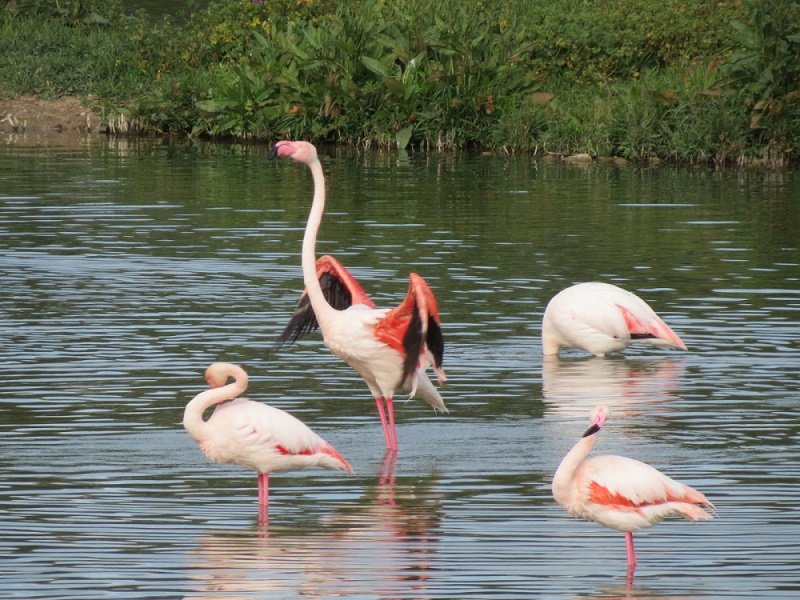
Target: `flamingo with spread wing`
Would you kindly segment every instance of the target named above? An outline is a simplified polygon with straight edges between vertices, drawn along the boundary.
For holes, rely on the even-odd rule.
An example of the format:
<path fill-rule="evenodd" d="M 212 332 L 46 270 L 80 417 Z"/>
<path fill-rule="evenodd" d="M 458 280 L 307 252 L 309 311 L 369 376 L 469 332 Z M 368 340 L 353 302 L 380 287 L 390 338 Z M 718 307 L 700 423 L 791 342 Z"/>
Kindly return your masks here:
<path fill-rule="evenodd" d="M 309 167 L 314 181 L 314 195 L 302 245 L 302 265 L 305 288 L 295 312 L 278 343 L 291 343 L 318 327 L 322 333 L 324 342 L 334 354 L 349 364 L 365 381 L 375 399 L 387 449 L 398 451 L 393 402 L 396 393 L 420 397 L 437 411 L 448 412 L 445 403 L 426 373 L 427 367 L 432 367 L 441 386 L 446 379 L 442 364 L 444 345 L 436 299 L 424 279 L 411 272 L 409 290 L 400 305 L 392 309 L 378 309 L 351 274 L 335 258 L 325 255 L 316 260 L 316 240 L 325 206 L 325 179 L 316 149 L 312 144 L 302 141 L 280 141 L 274 147 L 270 157 L 288 157 Z"/>

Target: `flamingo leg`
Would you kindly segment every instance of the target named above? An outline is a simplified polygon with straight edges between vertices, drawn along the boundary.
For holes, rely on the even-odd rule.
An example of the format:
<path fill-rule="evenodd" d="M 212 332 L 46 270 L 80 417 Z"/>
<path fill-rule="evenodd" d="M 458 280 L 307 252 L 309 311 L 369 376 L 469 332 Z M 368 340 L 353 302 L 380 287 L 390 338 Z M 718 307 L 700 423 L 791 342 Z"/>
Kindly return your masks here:
<path fill-rule="evenodd" d="M 628 571 L 631 572 L 635 569 L 637 563 L 636 559 L 634 546 L 632 532 L 625 532 L 626 545 L 626 549 L 628 565 Z"/>
<path fill-rule="evenodd" d="M 395 497 L 395 479 L 396 457 L 395 451 L 387 449 L 378 471 L 379 477 L 378 496 L 377 501 L 382 504 L 386 504 L 392 506 L 396 506 Z"/>
<path fill-rule="evenodd" d="M 380 396 L 376 396 L 375 399 L 378 412 L 381 422 L 386 445 L 387 450 L 393 449 L 392 431 L 387 423 L 386 414 L 383 403 L 383 398 Z"/>
<path fill-rule="evenodd" d="M 262 507 L 268 507 L 268 493 L 269 473 L 261 473 L 258 477 L 258 484 L 259 506 Z"/>
<path fill-rule="evenodd" d="M 394 415 L 393 398 L 389 396 L 386 400 L 389 424 L 390 432 L 391 430 L 392 445 L 389 449 L 393 450 L 394 452 L 398 452 L 398 446 Z"/>

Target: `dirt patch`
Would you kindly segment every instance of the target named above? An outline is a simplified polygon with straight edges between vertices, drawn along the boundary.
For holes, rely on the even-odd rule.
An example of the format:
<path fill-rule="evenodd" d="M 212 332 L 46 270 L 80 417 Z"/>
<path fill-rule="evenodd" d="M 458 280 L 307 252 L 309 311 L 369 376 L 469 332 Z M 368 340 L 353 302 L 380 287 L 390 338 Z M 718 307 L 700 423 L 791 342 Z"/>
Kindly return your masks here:
<path fill-rule="evenodd" d="M 44 100 L 33 96 L 22 96 L 11 99 L 0 99 L 0 132 L 9 133 L 22 133 L 26 132 L 45 133 L 69 132 L 86 134 L 91 133 L 97 133 L 100 129 L 100 118 L 98 113 L 87 107 L 82 99 L 74 97 Z"/>

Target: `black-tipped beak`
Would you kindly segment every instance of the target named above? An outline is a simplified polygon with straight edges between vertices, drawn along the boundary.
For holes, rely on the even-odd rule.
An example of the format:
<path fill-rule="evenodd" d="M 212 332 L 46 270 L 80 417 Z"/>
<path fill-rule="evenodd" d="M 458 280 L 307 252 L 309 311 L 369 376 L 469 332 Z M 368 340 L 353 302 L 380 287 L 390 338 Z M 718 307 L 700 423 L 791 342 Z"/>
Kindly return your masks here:
<path fill-rule="evenodd" d="M 596 425 L 591 425 L 585 432 L 582 437 L 587 437 L 596 433 L 600 430 L 600 426 Z"/>
<path fill-rule="evenodd" d="M 271 160 L 275 159 L 278 155 L 278 144 L 276 144 L 271 150 L 269 155 L 267 160 Z"/>

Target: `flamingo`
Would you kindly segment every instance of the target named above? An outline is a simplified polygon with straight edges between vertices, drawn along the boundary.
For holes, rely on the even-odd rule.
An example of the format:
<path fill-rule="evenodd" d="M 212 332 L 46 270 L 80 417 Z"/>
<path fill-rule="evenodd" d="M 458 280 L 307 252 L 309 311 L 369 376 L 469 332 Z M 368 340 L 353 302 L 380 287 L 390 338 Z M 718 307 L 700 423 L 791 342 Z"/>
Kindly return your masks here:
<path fill-rule="evenodd" d="M 599 356 L 624 349 L 632 343 L 642 343 L 660 347 L 687 350 L 686 346 L 674 331 L 638 296 L 614 285 L 600 282 L 589 282 L 575 285 L 565 289 L 554 296 L 547 305 L 542 322 L 542 342 L 544 355 L 556 355 L 560 348 L 578 348 Z"/>
<path fill-rule="evenodd" d="M 325 206 L 325 179 L 316 149 L 312 144 L 302 141 L 280 141 L 273 147 L 270 158 L 288 157 L 309 167 L 314 181 L 314 196 L 302 244 L 302 265 L 305 289 L 294 314 L 278 343 L 291 343 L 317 327 L 321 329 L 324 342 L 336 356 L 348 363 L 365 381 L 375 399 L 387 449 L 397 453 L 398 448 L 393 402 L 395 394 L 417 395 L 437 411 L 448 412 L 443 400 L 426 373 L 427 367 L 432 366 L 440 386 L 447 380 L 442 364 L 444 347 L 436 299 L 424 279 L 415 273 L 411 273 L 407 295 L 398 307 L 391 309 L 378 309 L 352 275 L 333 257 L 326 255 L 315 261 L 317 236 Z"/>
<path fill-rule="evenodd" d="M 316 466 L 353 473 L 352 468 L 336 449 L 296 418 L 284 411 L 265 404 L 237 397 L 247 389 L 248 375 L 240 366 L 217 361 L 208 367 L 204 377 L 212 388 L 195 396 L 185 407 L 183 426 L 209 459 L 220 464 L 235 463 L 258 473 L 258 486 L 259 506 L 266 511 L 268 504 L 269 473 L 284 472 Z M 207 421 L 203 419 L 203 413 L 212 406 L 217 406 Z M 227 383 L 229 378 L 233 378 L 233 383 Z"/>
<path fill-rule="evenodd" d="M 713 515 L 705 509 L 713 510 L 714 506 L 703 494 L 693 488 L 673 480 L 648 464 L 627 457 L 608 455 L 586 458 L 594 446 L 599 432 L 610 416 L 606 406 L 598 406 L 591 411 L 590 426 L 561 462 L 553 477 L 552 492 L 555 499 L 572 517 L 591 520 L 610 528 L 625 532 L 628 571 L 631 575 L 636 566 L 636 560 L 632 532 L 655 525 L 670 516 L 680 516 L 692 521 L 713 519 Z"/>

